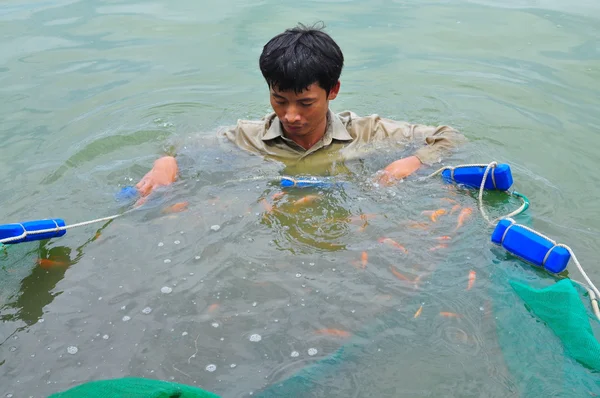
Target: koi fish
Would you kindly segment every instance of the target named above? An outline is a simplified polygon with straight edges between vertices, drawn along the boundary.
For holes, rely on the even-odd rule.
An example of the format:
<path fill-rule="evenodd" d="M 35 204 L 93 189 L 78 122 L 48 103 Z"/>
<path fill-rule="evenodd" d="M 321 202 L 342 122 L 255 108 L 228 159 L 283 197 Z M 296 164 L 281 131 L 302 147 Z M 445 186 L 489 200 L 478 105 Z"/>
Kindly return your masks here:
<path fill-rule="evenodd" d="M 454 231 L 458 230 L 471 215 L 472 213 L 472 208 L 466 208 L 462 209 L 458 217 L 457 225 Z"/>
<path fill-rule="evenodd" d="M 401 273 L 394 267 L 390 265 L 389 269 L 396 278 L 406 281 L 411 282 L 411 280 L 407 277 L 405 276 Z"/>
<path fill-rule="evenodd" d="M 450 312 L 440 312 L 439 315 L 444 317 L 453 318 L 460 318 L 463 316 L 461 315 L 456 313 Z"/>
<path fill-rule="evenodd" d="M 48 269 L 56 267 L 65 267 L 69 265 L 69 263 L 67 262 L 48 259 L 37 258 L 36 262 L 41 268 Z"/>
<path fill-rule="evenodd" d="M 208 306 L 207 311 L 209 313 L 213 313 L 220 307 L 219 303 L 214 303 Z"/>
<path fill-rule="evenodd" d="M 476 278 L 476 272 L 473 270 L 472 269 L 469 273 L 468 282 L 468 286 L 466 290 L 470 290 L 473 286 L 475 282 Z"/>
<path fill-rule="evenodd" d="M 442 243 L 430 248 L 429 251 L 431 252 L 446 248 L 448 247 L 448 245 L 444 243 Z"/>
<path fill-rule="evenodd" d="M 188 204 L 187 200 L 186 202 L 180 202 L 165 208 L 162 211 L 163 214 L 168 214 L 181 212 L 187 210 L 189 202 Z"/>
<path fill-rule="evenodd" d="M 410 228 L 417 229 L 427 230 L 429 227 L 427 223 L 417 222 L 412 222 L 408 224 L 409 229 Z"/>
<path fill-rule="evenodd" d="M 398 249 L 402 251 L 406 254 L 408 254 L 408 250 L 403 246 L 392 239 L 390 238 L 385 238 L 383 237 L 378 240 L 379 244 L 380 243 L 386 244 Z"/>
<path fill-rule="evenodd" d="M 374 214 L 362 214 L 358 215 L 352 216 L 347 219 L 349 223 L 355 224 L 359 224 L 368 223 L 369 220 L 374 218 L 378 215 Z"/>
<path fill-rule="evenodd" d="M 316 334 L 331 336 L 337 337 L 346 338 L 351 336 L 351 333 L 347 331 L 342 330 L 332 328 L 334 329 L 320 329 L 315 331 Z"/>
<path fill-rule="evenodd" d="M 309 204 L 321 199 L 321 197 L 317 195 L 308 195 L 306 196 L 293 202 L 294 207 L 295 206 L 301 206 Z"/>
<path fill-rule="evenodd" d="M 420 315 L 422 311 L 423 307 L 422 305 L 421 305 L 414 315 L 413 318 L 418 318 Z"/>
<path fill-rule="evenodd" d="M 429 216 L 432 222 L 437 222 L 437 218 L 441 216 L 442 215 L 446 214 L 446 210 L 444 209 L 437 209 L 439 210 L 431 211 L 424 211 L 421 213 L 425 215 L 429 215 Z"/>
<path fill-rule="evenodd" d="M 458 203 L 457 201 L 450 198 L 441 198 L 440 200 L 444 201 L 453 205 L 457 205 Z"/>
<path fill-rule="evenodd" d="M 285 192 L 277 192 L 272 195 L 272 200 L 275 201 L 279 200 L 280 199 L 284 196 L 285 196 Z"/>
<path fill-rule="evenodd" d="M 368 253 L 365 251 L 363 251 L 361 255 L 361 265 L 363 269 L 367 267 L 368 261 Z"/>
<path fill-rule="evenodd" d="M 458 204 L 453 206 L 450 212 L 450 215 L 454 214 L 455 212 L 459 210 L 461 206 Z"/>
<path fill-rule="evenodd" d="M 437 237 L 435 238 L 439 241 L 446 241 L 451 240 L 451 237 L 449 236 L 439 236 L 441 237 Z"/>
<path fill-rule="evenodd" d="M 268 213 L 272 212 L 273 208 L 273 207 L 267 200 L 263 198 L 260 202 L 263 206 L 266 212 Z"/>

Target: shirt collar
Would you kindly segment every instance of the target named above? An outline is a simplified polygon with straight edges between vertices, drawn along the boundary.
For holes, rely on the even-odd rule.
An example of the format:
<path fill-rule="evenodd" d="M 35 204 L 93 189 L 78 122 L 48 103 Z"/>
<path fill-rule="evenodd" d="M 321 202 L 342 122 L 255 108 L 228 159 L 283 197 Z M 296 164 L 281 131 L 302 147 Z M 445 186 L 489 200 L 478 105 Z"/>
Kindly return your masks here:
<path fill-rule="evenodd" d="M 324 141 L 330 143 L 332 139 L 343 141 L 352 141 L 353 139 L 342 122 L 337 115 L 330 110 L 328 110 L 328 120 L 327 129 L 323 138 Z M 283 131 L 281 123 L 277 116 L 273 113 L 266 118 L 270 122 L 270 126 L 262 138 L 263 141 L 273 140 L 279 137 L 283 137 Z"/>

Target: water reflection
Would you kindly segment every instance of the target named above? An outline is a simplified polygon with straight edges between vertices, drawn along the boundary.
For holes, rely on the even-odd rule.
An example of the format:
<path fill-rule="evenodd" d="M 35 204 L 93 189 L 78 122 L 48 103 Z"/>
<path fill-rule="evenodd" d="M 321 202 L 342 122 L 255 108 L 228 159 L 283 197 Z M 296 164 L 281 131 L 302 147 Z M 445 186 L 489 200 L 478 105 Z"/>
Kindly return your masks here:
<path fill-rule="evenodd" d="M 67 270 L 73 265 L 78 263 L 84 255 L 84 249 L 87 245 L 100 237 L 101 233 L 112 221 L 109 221 L 96 231 L 94 235 L 77 248 L 73 249 L 66 246 L 54 246 L 54 241 L 48 240 L 39 241 L 37 248 L 26 252 L 20 262 L 15 258 L 11 259 L 20 266 L 24 267 L 34 262 L 31 273 L 21 280 L 19 291 L 9 297 L 6 303 L 0 309 L 0 322 L 14 322 L 21 320 L 26 325 L 21 327 L 17 331 L 23 330 L 39 321 L 42 317 L 46 306 L 52 302 L 57 295 L 62 293 L 55 290 L 56 286 L 64 277 Z M 7 248 L 6 259 L 10 261 L 10 251 L 15 248 Z"/>
<path fill-rule="evenodd" d="M 299 252 L 313 253 L 318 252 L 333 252 L 346 249 L 346 238 L 353 223 L 360 225 L 368 222 L 352 215 L 348 205 L 348 198 L 344 190 L 340 188 L 322 190 L 311 188 L 304 188 L 300 189 L 293 189 L 265 191 L 258 201 L 263 205 L 264 213 L 261 222 L 275 231 L 275 244 L 278 249 L 290 251 L 293 255 Z"/>

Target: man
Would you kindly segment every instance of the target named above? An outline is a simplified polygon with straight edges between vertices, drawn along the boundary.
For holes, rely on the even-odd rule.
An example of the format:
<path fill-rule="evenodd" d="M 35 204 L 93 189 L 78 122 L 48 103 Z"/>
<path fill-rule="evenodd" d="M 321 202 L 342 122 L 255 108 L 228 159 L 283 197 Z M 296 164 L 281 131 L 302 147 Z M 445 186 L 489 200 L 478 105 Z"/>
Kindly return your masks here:
<path fill-rule="evenodd" d="M 398 122 L 376 116 L 359 117 L 350 111 L 336 114 L 329 109 L 329 102 L 336 98 L 340 90 L 340 77 L 344 60 L 341 49 L 331 37 L 318 28 L 309 28 L 299 25 L 274 37 L 264 46 L 259 62 L 261 71 L 270 89 L 270 102 L 274 112 L 259 121 L 240 120 L 235 127 L 223 133 L 229 140 L 246 151 L 286 163 L 304 162 L 310 159 L 345 160 L 360 156 L 365 147 L 387 140 L 407 144 L 413 142 L 423 145 L 411 156 L 397 160 L 386 167 L 378 176 L 378 181 L 383 184 L 390 184 L 415 172 L 422 166 L 438 162 L 446 152 L 464 140 L 462 135 L 448 126 L 435 127 Z M 178 168 L 175 158 L 167 156 L 157 160 L 152 168 L 136 186 L 143 197 L 158 187 L 169 184 L 177 178 Z"/>

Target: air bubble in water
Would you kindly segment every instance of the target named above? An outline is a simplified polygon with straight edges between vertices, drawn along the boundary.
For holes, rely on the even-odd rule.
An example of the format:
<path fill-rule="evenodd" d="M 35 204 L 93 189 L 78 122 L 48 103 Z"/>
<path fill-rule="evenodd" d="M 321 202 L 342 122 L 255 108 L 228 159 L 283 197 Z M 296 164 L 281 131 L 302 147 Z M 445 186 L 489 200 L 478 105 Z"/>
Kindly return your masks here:
<path fill-rule="evenodd" d="M 317 354 L 318 352 L 319 351 L 315 348 L 309 348 L 308 351 L 308 355 L 313 356 Z"/>
<path fill-rule="evenodd" d="M 252 342 L 258 342 L 262 340 L 262 337 L 258 334 L 254 334 L 250 336 L 249 340 Z"/>

